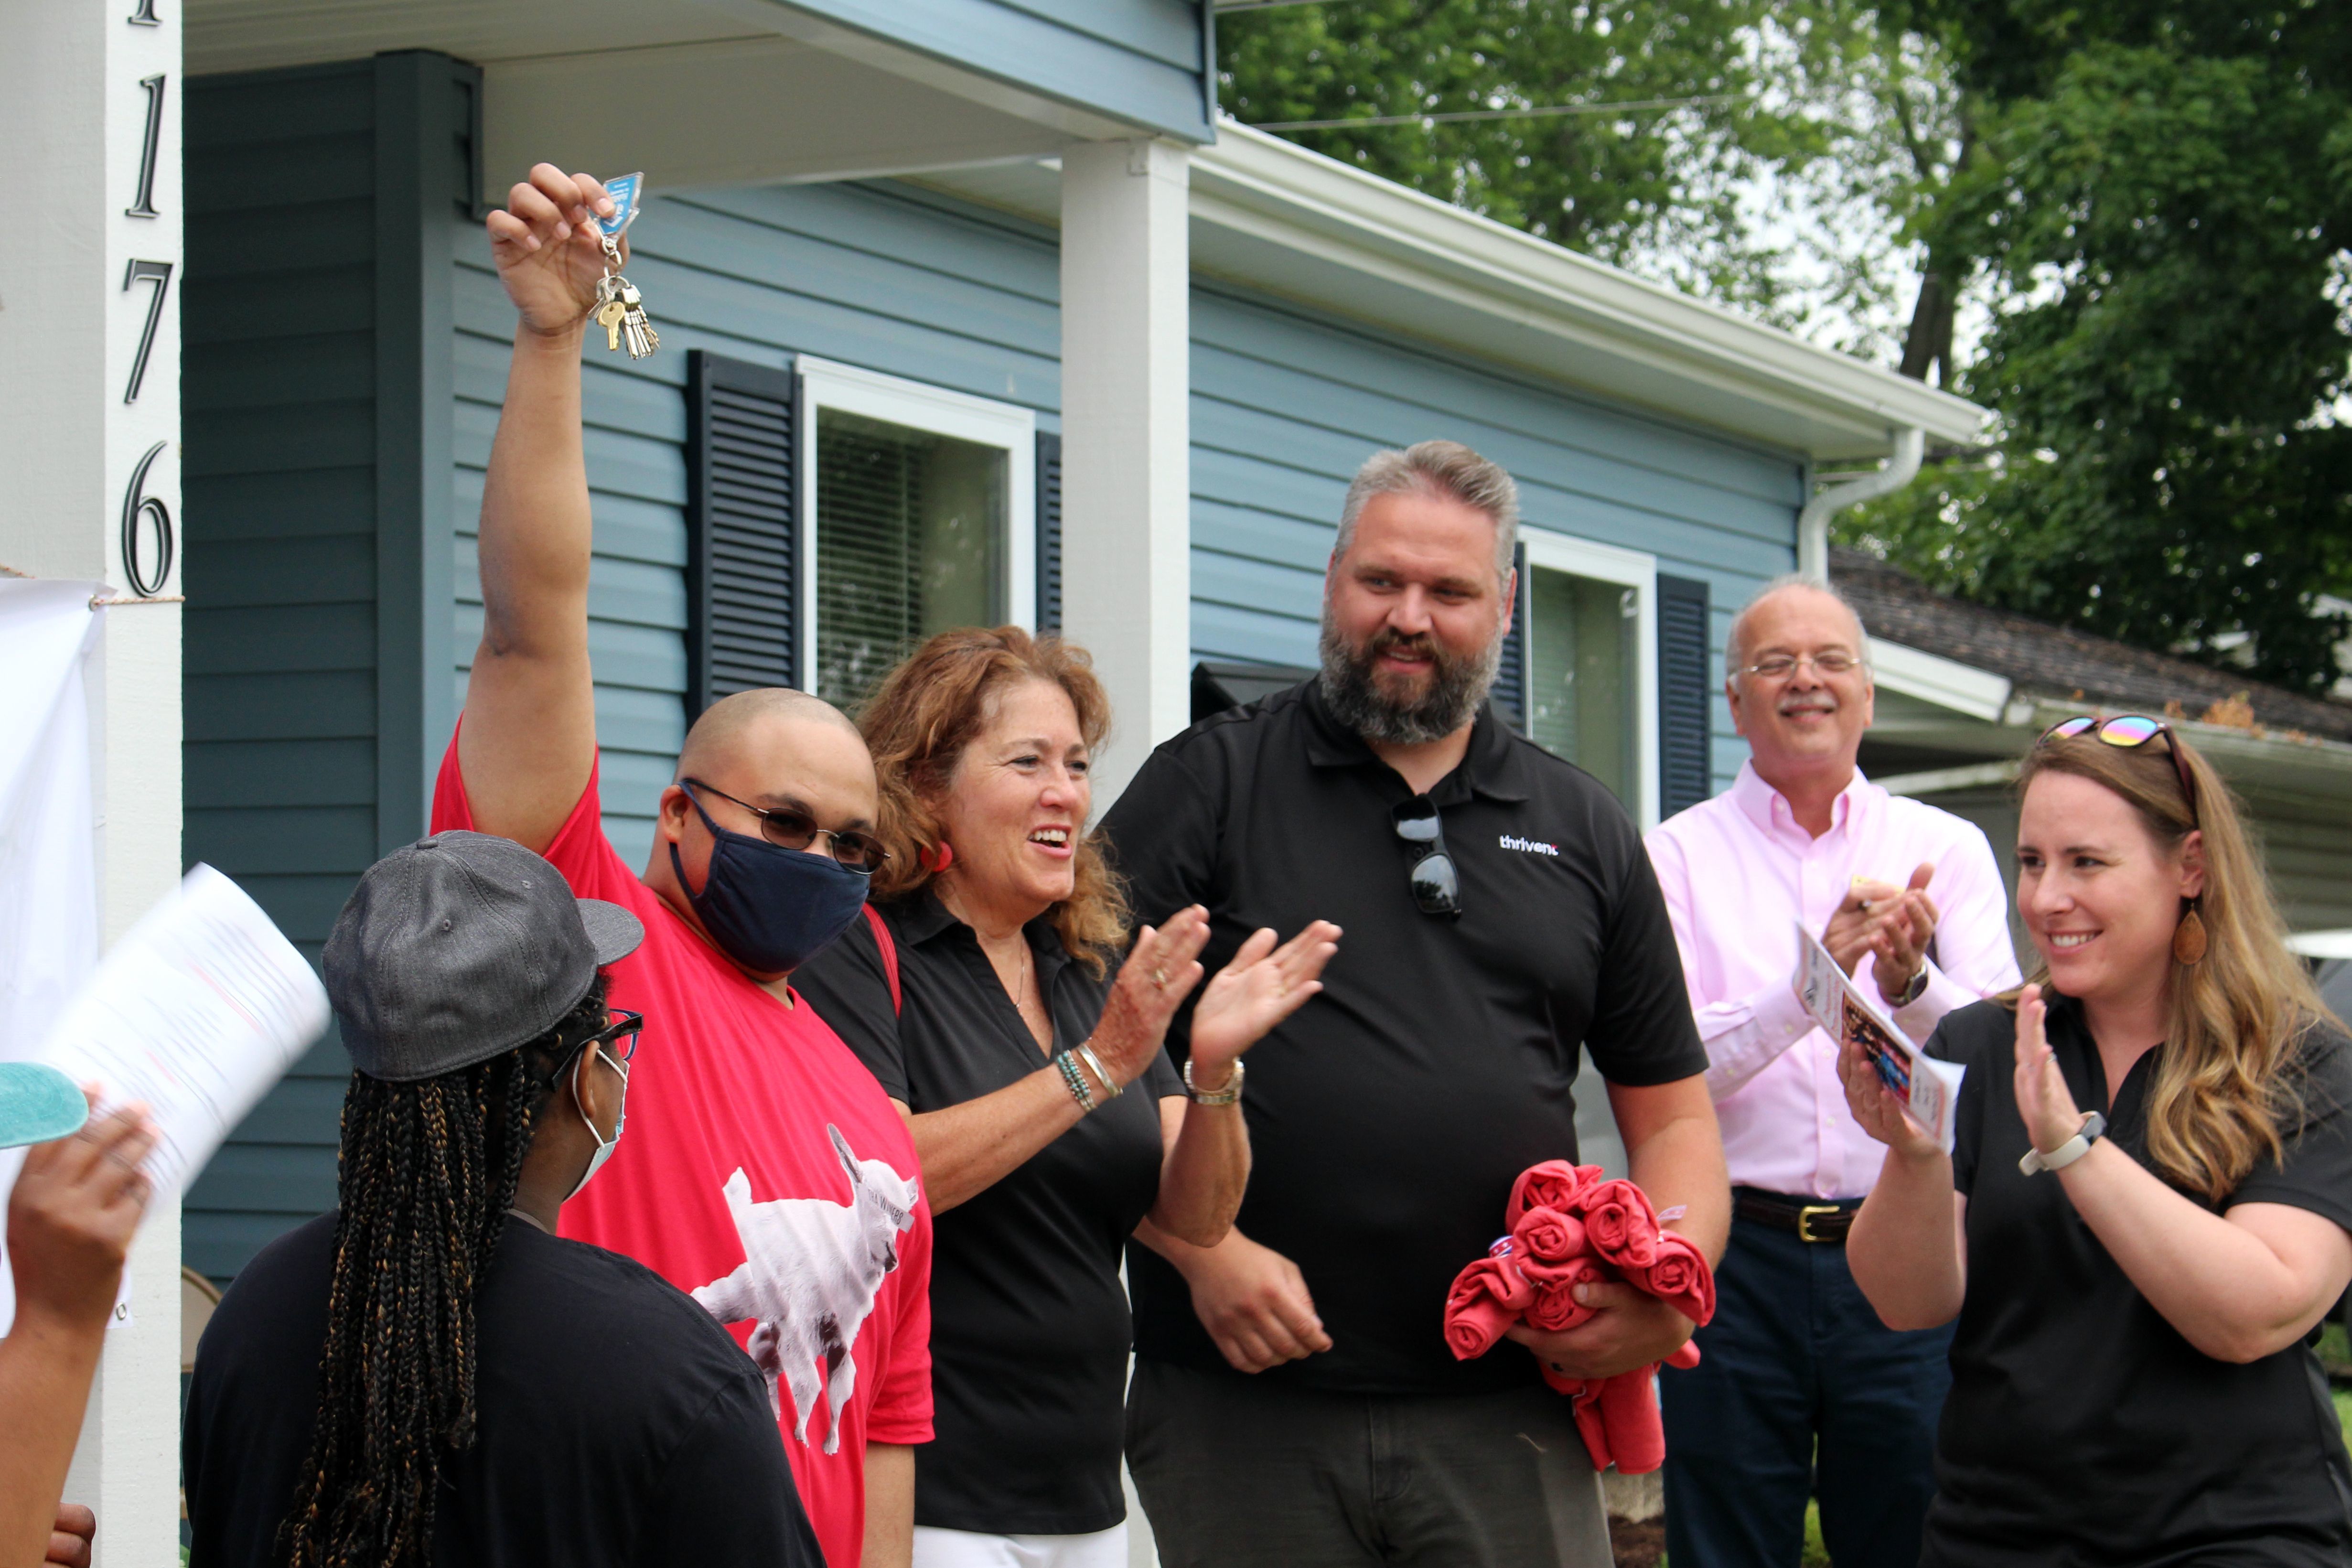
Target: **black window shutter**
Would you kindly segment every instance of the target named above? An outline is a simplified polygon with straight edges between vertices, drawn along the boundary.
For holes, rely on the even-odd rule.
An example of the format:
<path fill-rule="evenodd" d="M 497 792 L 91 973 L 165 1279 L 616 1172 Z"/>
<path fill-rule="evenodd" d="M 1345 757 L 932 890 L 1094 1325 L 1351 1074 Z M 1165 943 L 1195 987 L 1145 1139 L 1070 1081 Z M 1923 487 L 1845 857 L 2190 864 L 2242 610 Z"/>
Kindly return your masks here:
<path fill-rule="evenodd" d="M 1062 438 L 1057 433 L 1039 432 L 1035 438 L 1034 491 L 1035 495 L 1035 626 L 1041 634 L 1058 635 L 1061 625 L 1062 554 L 1061 504 Z"/>
<path fill-rule="evenodd" d="M 1504 639 L 1490 700 L 1499 716 L 1515 731 L 1526 733 L 1528 705 L 1528 665 L 1526 645 L 1532 593 L 1524 542 L 1514 545 L 1516 600 L 1511 628 Z"/>
<path fill-rule="evenodd" d="M 688 353 L 688 721 L 719 699 L 747 689 L 799 686 L 798 429 L 802 413 L 798 376 L 791 371 L 734 360 L 697 349 Z"/>
<path fill-rule="evenodd" d="M 1714 689 L 1708 588 L 1706 582 L 1661 574 L 1657 579 L 1659 776 L 1661 818 L 1670 817 L 1712 795 L 1711 710 Z"/>

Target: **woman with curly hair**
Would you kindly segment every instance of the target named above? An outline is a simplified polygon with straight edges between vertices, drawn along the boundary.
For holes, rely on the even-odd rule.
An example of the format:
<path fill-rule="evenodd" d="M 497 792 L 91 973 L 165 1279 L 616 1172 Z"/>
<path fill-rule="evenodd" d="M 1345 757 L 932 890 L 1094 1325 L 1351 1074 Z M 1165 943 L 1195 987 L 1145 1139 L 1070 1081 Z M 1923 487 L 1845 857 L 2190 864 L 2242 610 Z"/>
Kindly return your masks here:
<path fill-rule="evenodd" d="M 1318 921 L 1278 948 L 1274 931 L 1258 931 L 1196 1000 L 1187 1081 L 1181 1083 L 1160 1047 L 1170 1016 L 1199 981 L 1208 917 L 1197 907 L 1133 938 L 1122 894 L 1087 824 L 1092 803 L 1088 767 L 1109 726 L 1108 704 L 1083 651 L 1013 627 L 951 631 L 931 638 L 887 678 L 859 721 L 879 775 L 887 859 L 874 877 L 872 919 L 795 973 L 795 985 L 867 1065 L 910 1122 L 936 1223 L 931 1304 L 935 1441 L 917 1450 L 916 1568 L 1124 1568 L 1127 1560 L 1119 1468 L 1129 1321 L 1119 1269 L 1124 1240 L 1144 1220 L 1203 1247 L 1223 1237 L 1238 1207 L 1249 1168 L 1239 1055 L 1315 994 L 1339 930 Z"/>
<path fill-rule="evenodd" d="M 2352 1045 L 2287 949 L 2273 897 L 2228 789 L 2210 765 L 2161 720 L 2074 719 L 2046 732 L 2021 766 L 2018 908 L 2042 963 L 2020 992 L 1948 1014 L 1927 1049 L 1966 1066 L 1950 1153 L 1914 1125 L 1856 1051 L 1840 1063 L 1853 1112 L 1888 1152 L 1847 1242 L 1854 1279 L 1889 1326 L 1919 1329 L 1958 1319 L 1922 1564 L 2340 1564 L 2352 1559 L 2352 1468 L 2311 1342 L 2352 1271 Z"/>

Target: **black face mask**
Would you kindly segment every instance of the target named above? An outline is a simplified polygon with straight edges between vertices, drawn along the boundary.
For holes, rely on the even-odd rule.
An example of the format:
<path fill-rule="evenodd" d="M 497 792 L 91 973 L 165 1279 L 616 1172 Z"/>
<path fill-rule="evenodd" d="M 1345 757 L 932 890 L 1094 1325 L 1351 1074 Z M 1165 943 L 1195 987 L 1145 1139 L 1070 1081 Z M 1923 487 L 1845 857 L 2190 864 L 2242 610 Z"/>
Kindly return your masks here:
<path fill-rule="evenodd" d="M 715 943 L 732 960 L 756 974 L 790 973 L 839 937 L 858 917 L 867 896 L 870 876 L 841 865 L 830 856 L 791 849 L 719 826 L 688 788 L 688 797 L 716 840 L 701 892 L 691 889 L 674 841 L 668 849 L 678 881 Z"/>

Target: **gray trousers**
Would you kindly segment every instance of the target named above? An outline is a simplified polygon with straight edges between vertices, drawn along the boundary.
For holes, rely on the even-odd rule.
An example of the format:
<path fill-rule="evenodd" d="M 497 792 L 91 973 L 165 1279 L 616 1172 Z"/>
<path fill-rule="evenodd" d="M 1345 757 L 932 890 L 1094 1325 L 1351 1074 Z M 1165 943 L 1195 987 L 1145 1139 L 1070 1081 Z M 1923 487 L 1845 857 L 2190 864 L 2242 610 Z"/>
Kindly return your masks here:
<path fill-rule="evenodd" d="M 1139 1359 L 1129 1391 L 1126 1453 L 1165 1568 L 1364 1568 L 1380 1563 L 1427 1568 L 1609 1568 L 1612 1563 L 1600 1485 L 1564 1398 L 1542 1387 L 1475 1396 L 1377 1396 L 1321 1394 L 1234 1373 L 1205 1373 Z"/>

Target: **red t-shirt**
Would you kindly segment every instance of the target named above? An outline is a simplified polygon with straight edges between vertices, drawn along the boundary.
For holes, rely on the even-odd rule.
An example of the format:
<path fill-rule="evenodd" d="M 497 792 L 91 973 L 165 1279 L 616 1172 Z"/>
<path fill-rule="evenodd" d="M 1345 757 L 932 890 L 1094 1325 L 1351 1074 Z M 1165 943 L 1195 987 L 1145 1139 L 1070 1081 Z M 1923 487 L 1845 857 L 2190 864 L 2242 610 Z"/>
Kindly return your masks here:
<path fill-rule="evenodd" d="M 933 1229 L 909 1131 L 870 1073 L 803 1001 L 788 1007 L 723 958 L 625 866 L 602 832 L 595 770 L 579 802 L 544 854 L 577 893 L 625 906 L 646 925 L 644 944 L 610 970 L 609 1002 L 646 1018 L 630 1072 L 625 1134 L 596 1178 L 562 1208 L 561 1234 L 635 1258 L 706 1305 L 765 1370 L 800 1496 L 831 1568 L 856 1568 L 863 1548 L 865 1444 L 916 1445 L 932 1438 L 928 1300 Z M 433 830 L 472 828 L 454 741 L 439 773 L 432 817 Z"/>

